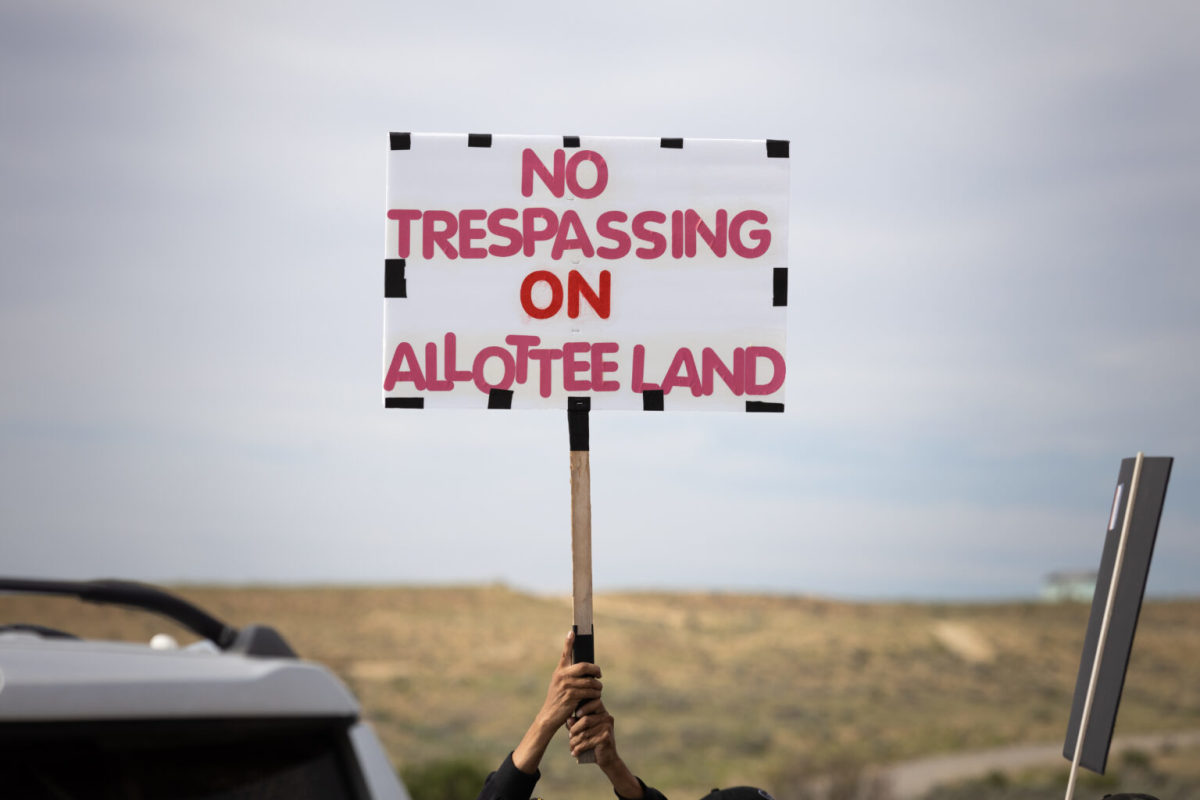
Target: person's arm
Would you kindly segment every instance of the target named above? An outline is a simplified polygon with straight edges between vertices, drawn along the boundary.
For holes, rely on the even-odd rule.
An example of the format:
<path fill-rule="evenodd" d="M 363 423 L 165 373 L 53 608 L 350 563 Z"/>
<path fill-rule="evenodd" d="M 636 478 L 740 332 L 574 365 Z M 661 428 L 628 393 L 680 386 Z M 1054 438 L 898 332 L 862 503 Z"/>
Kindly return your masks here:
<path fill-rule="evenodd" d="M 516 768 L 510 754 L 502 763 L 498 769 L 488 775 L 482 788 L 477 800 L 518 800 L 531 797 L 540 775 L 536 770 L 533 774 L 528 774 Z"/>
<path fill-rule="evenodd" d="M 569 633 L 557 666 L 551 678 L 545 701 L 517 747 L 504 761 L 496 771 L 489 774 L 477 800 L 529 800 L 540 776 L 539 763 L 553 737 L 581 702 L 601 696 L 600 668 L 588 663 L 570 664 L 574 633 Z"/>
<path fill-rule="evenodd" d="M 536 773 L 545 751 L 556 732 L 571 716 L 580 703 L 600 697 L 602 688 L 599 678 L 601 674 L 599 667 L 590 663 L 571 664 L 574 632 L 568 634 L 559 662 L 551 678 L 545 701 L 511 757 L 516 768 L 528 774 Z"/>
<path fill-rule="evenodd" d="M 601 700 L 597 699 L 583 705 L 579 710 L 579 717 L 568 722 L 570 734 L 569 745 L 572 754 L 576 756 L 587 750 L 594 750 L 597 764 L 609 780 L 617 796 L 623 800 L 667 800 L 659 791 L 645 785 L 629 768 L 617 752 L 614 719 L 606 710 Z"/>

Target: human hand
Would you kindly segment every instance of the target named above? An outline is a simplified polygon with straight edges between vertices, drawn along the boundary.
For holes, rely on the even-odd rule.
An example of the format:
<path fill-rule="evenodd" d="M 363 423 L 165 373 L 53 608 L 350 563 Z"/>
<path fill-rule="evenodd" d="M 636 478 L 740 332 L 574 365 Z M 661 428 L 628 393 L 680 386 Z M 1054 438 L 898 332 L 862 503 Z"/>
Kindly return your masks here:
<path fill-rule="evenodd" d="M 609 714 L 599 698 L 586 703 L 578 709 L 577 717 L 568 721 L 569 741 L 570 752 L 577 757 L 582 753 L 590 750 L 594 752 L 596 763 L 608 777 L 619 797 L 632 799 L 643 797 L 642 785 L 619 756 L 615 739 L 615 724 L 613 716 Z"/>
<path fill-rule="evenodd" d="M 535 773 L 549 743 L 560 728 L 583 702 L 599 698 L 601 693 L 600 670 L 596 665 L 589 663 L 572 664 L 572 648 L 574 641 L 574 633 L 569 633 L 566 639 L 560 659 L 551 677 L 545 701 L 525 735 L 514 751 L 512 757 L 514 765 L 520 770 L 528 774 Z"/>
<path fill-rule="evenodd" d="M 590 750 L 594 751 L 597 765 L 603 769 L 619 760 L 615 741 L 614 718 L 608 712 L 599 698 L 586 703 L 578 709 L 575 717 L 567 721 L 569 736 L 569 746 L 571 754 L 577 757 L 582 753 Z"/>
<path fill-rule="evenodd" d="M 575 635 L 572 631 L 566 638 L 560 660 L 550 680 L 546 698 L 540 714 L 546 722 L 556 728 L 566 722 L 573 715 L 580 704 L 600 697 L 602 689 L 600 668 L 594 664 L 584 662 L 572 664 L 572 649 Z"/>

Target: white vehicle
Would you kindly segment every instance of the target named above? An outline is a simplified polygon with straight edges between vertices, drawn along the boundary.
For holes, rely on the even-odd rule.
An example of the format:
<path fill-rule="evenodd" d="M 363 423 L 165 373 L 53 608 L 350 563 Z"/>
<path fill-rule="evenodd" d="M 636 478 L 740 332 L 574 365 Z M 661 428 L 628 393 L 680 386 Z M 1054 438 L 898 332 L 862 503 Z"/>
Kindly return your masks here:
<path fill-rule="evenodd" d="M 41 626 L 0 621 L 0 797 L 65 800 L 104 798 L 140 800 L 286 798 L 290 800 L 408 800 L 408 795 L 353 695 L 326 667 L 299 659 L 277 631 L 265 626 L 230 627 L 182 599 L 154 587 L 119 581 L 71 582 L 0 578 L 0 592 L 27 592 L 75 596 L 84 601 L 125 605 L 164 614 L 205 638 L 181 649 L 165 636 L 148 644 L 87 640 Z"/>

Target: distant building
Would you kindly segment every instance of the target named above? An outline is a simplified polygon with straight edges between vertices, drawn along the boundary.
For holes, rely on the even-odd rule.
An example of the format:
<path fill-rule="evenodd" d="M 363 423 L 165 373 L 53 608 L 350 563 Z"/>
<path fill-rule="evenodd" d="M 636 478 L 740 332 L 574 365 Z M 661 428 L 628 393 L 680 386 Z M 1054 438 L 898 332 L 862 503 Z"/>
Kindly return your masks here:
<path fill-rule="evenodd" d="M 1049 602 L 1063 602 L 1067 601 L 1090 602 L 1093 597 L 1098 573 L 1094 571 L 1060 571 L 1052 573 L 1046 577 L 1042 592 L 1042 598 Z"/>

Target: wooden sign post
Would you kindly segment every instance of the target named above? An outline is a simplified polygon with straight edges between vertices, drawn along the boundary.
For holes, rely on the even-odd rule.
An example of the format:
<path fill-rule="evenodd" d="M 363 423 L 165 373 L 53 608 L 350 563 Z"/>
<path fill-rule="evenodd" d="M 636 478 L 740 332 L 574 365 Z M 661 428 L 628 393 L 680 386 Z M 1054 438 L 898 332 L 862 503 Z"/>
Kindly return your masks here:
<path fill-rule="evenodd" d="M 785 140 L 716 140 L 708 139 L 391 133 L 388 161 L 384 277 L 385 326 L 382 388 L 387 409 L 567 409 L 570 438 L 574 660 L 594 662 L 590 476 L 587 415 L 593 410 L 783 412 L 785 399 L 788 268 L 789 143 Z"/>
<path fill-rule="evenodd" d="M 568 415 L 570 450 L 573 629 L 575 633 L 573 656 L 573 663 L 595 663 L 592 564 L 589 435 L 590 399 L 585 397 L 573 397 L 568 400 Z M 595 763 L 594 751 L 586 751 L 577 758 L 579 763 Z"/>

